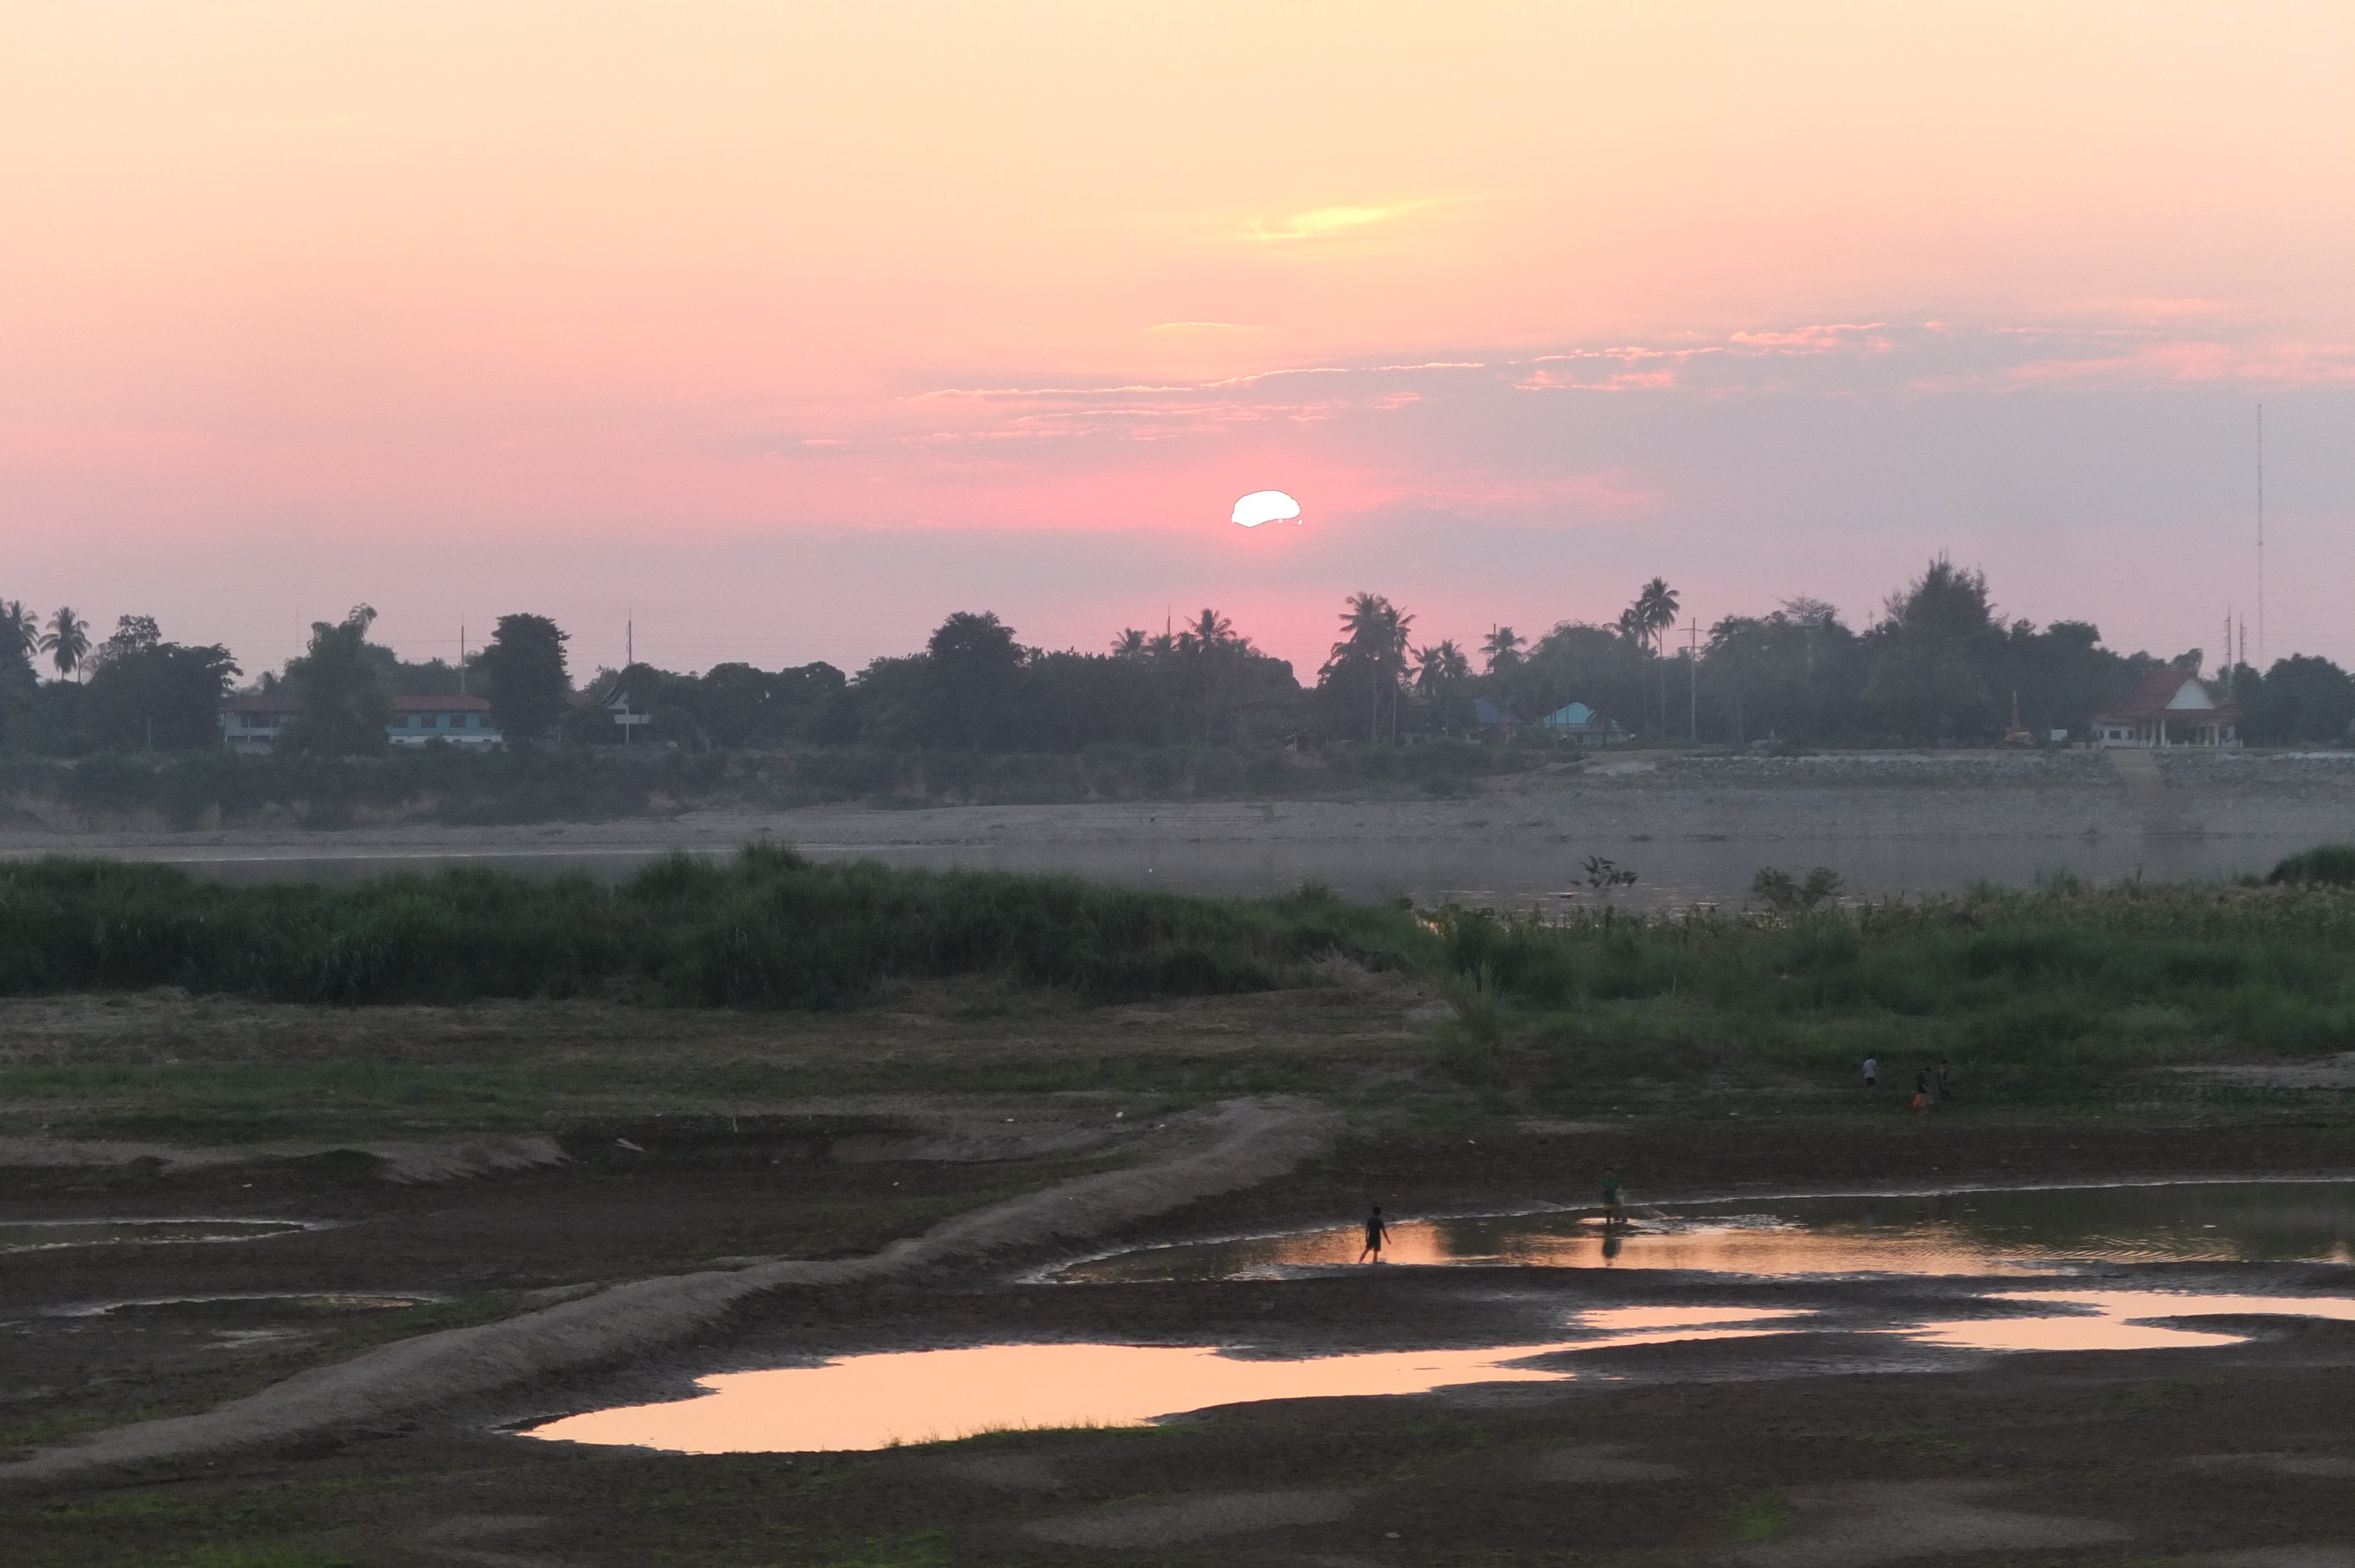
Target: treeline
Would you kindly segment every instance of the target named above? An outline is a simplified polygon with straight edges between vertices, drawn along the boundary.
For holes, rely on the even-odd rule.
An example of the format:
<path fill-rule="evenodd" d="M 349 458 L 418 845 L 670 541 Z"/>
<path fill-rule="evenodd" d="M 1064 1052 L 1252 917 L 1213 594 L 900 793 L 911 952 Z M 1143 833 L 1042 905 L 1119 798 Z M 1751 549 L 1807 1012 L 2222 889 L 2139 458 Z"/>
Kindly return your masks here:
<path fill-rule="evenodd" d="M 2355 716 L 2355 681 L 2328 659 L 2293 654 L 2263 672 L 2190 650 L 2168 658 L 2107 650 L 2091 622 L 2004 620 L 1982 575 L 1937 557 L 1859 630 L 1823 601 L 1803 598 L 1676 637 L 1679 596 L 1657 577 L 1609 624 L 1564 621 L 1534 641 L 1498 626 L 1475 649 L 1415 640 L 1412 612 L 1373 592 L 1348 598 L 1330 654 L 1307 684 L 1213 609 L 1163 635 L 1127 630 L 1101 653 L 1026 647 L 994 613 L 952 614 L 917 652 L 877 659 L 853 675 L 821 662 L 770 672 L 735 662 L 693 675 L 638 664 L 573 683 L 561 630 L 545 616 L 510 614 L 467 666 L 407 662 L 367 638 L 373 610 L 314 626 L 309 650 L 254 689 L 288 691 L 301 709 L 282 747 L 319 757 L 382 754 L 384 716 L 399 695 L 482 694 L 511 747 L 648 744 L 700 754 L 825 747 L 1071 755 L 1092 747 L 1312 748 L 1335 740 L 1379 745 L 1450 737 L 1532 741 L 1557 735 L 1536 721 L 1579 703 L 1593 716 L 1580 738 L 1864 747 L 2087 736 L 2094 715 L 2120 703 L 2158 668 L 2203 675 L 2242 710 L 2241 736 L 2253 745 L 2343 745 Z M 0 745 L 48 756 L 197 747 L 218 742 L 217 708 L 241 672 L 226 648 L 167 642 L 152 619 L 128 616 L 97 646 L 70 609 L 42 621 L 14 603 L 0 603 Z M 34 661 L 46 656 L 58 678 L 39 680 Z M 617 707 L 644 722 L 616 725 Z"/>

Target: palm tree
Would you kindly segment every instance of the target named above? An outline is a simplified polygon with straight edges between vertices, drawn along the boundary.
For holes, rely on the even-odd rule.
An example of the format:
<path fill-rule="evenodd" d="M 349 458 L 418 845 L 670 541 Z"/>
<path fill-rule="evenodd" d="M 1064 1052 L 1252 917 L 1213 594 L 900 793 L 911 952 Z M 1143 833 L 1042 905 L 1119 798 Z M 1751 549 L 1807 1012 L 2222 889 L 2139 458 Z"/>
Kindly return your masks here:
<path fill-rule="evenodd" d="M 1450 711 L 1452 694 L 1455 684 L 1469 676 L 1468 660 L 1451 640 L 1443 640 L 1439 644 L 1415 650 L 1417 690 L 1427 697 L 1436 695 L 1442 705 L 1442 733 L 1451 733 Z"/>
<path fill-rule="evenodd" d="M 0 663 L 23 659 L 28 662 L 40 645 L 40 629 L 37 618 L 18 600 L 0 601 Z"/>
<path fill-rule="evenodd" d="M 1631 641 L 1649 647 L 1656 660 L 1661 658 L 1665 632 L 1674 626 L 1678 609 L 1678 595 L 1660 577 L 1656 577 L 1642 588 L 1634 604 L 1620 617 L 1619 629 Z M 1665 663 L 1659 665 L 1659 710 L 1662 733 L 1668 728 L 1665 715 Z"/>
<path fill-rule="evenodd" d="M 1125 629 L 1111 644 L 1111 653 L 1117 658 L 1141 659 L 1146 655 L 1148 646 L 1147 633 L 1138 629 Z"/>
<path fill-rule="evenodd" d="M 88 623 L 77 616 L 69 607 L 61 607 L 56 611 L 48 630 L 39 639 L 39 650 L 49 654 L 61 677 L 73 674 L 85 662 L 91 646 L 88 635 Z"/>
<path fill-rule="evenodd" d="M 1666 630 L 1674 626 L 1678 610 L 1678 595 L 1661 578 L 1657 577 L 1642 588 L 1634 606 L 1657 656 L 1660 653 L 1662 639 Z"/>
<path fill-rule="evenodd" d="M 1353 662 L 1367 669 L 1369 690 L 1369 742 L 1380 739 L 1380 698 L 1387 684 L 1391 700 L 1392 734 L 1395 739 L 1398 690 L 1404 673 L 1407 639 L 1413 617 L 1399 610 L 1385 598 L 1367 591 L 1352 595 L 1341 621 L 1345 639 L 1333 646 L 1328 669 Z"/>
<path fill-rule="evenodd" d="M 1518 651 L 1527 641 L 1508 626 L 1500 626 L 1494 629 L 1483 646 L 1487 672 L 1491 674 L 1518 663 L 1521 656 Z"/>
<path fill-rule="evenodd" d="M 1211 609 L 1206 608 L 1186 631 L 1179 634 L 1181 647 L 1217 648 L 1234 641 L 1232 622 Z"/>

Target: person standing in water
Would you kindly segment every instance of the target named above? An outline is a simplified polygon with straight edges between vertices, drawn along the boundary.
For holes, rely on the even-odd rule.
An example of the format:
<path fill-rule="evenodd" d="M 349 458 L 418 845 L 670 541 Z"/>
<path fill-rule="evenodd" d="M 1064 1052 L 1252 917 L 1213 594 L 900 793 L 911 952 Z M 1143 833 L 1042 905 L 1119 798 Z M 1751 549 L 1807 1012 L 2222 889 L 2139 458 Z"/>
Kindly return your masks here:
<path fill-rule="evenodd" d="M 1387 1240 L 1387 1229 L 1380 1207 L 1377 1204 L 1370 1211 L 1364 1226 L 1364 1245 L 1358 1262 L 1362 1264 L 1369 1260 L 1375 1263 L 1381 1261 L 1381 1253 Z"/>
<path fill-rule="evenodd" d="M 1624 1211 L 1622 1183 L 1614 1168 L 1605 1170 L 1603 1179 L 1602 1192 L 1606 1229 L 1615 1229 L 1624 1222 Z"/>

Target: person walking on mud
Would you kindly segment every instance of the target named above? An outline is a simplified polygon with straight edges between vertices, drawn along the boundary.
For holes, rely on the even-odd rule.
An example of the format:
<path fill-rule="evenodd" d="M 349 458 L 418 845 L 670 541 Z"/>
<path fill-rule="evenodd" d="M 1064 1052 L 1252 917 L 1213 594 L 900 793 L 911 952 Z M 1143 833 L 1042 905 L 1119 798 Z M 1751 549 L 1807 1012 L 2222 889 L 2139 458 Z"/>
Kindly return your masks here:
<path fill-rule="evenodd" d="M 1364 1226 L 1364 1245 L 1358 1262 L 1363 1264 L 1369 1261 L 1380 1263 L 1388 1234 L 1380 1206 L 1372 1206 Z"/>
<path fill-rule="evenodd" d="M 1614 1169 L 1607 1168 L 1603 1176 L 1602 1192 L 1606 1231 L 1618 1229 L 1625 1222 L 1622 1183 Z"/>
<path fill-rule="evenodd" d="M 1877 1057 L 1869 1056 L 1863 1061 L 1862 1073 L 1864 1087 L 1869 1091 L 1872 1090 L 1877 1086 L 1878 1066 Z"/>
<path fill-rule="evenodd" d="M 1931 1082 L 1928 1069 L 1925 1065 L 1918 1070 L 1913 1103 L 1913 1107 L 1916 1112 L 1926 1113 L 1931 1104 Z"/>

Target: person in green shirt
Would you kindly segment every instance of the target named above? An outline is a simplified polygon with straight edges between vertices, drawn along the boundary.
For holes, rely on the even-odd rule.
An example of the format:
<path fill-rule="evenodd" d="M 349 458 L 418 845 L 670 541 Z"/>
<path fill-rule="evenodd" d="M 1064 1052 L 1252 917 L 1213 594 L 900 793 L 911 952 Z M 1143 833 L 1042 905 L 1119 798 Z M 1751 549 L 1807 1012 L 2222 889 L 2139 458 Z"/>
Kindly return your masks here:
<path fill-rule="evenodd" d="M 1602 1190 L 1606 1227 L 1616 1227 L 1624 1222 L 1624 1211 L 1622 1183 L 1614 1169 L 1606 1169 L 1604 1174 Z"/>

